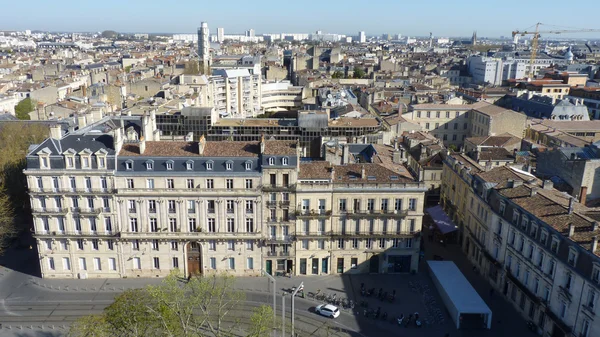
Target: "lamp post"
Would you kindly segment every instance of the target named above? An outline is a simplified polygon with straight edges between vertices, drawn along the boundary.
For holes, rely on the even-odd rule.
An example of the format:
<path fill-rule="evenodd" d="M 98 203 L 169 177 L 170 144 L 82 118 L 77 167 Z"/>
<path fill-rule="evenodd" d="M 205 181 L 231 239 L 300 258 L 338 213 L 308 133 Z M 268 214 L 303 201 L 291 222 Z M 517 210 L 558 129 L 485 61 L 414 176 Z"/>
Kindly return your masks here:
<path fill-rule="evenodd" d="M 273 328 L 275 328 L 276 322 L 276 279 L 268 273 L 263 270 L 262 269 L 262 273 L 269 278 L 273 285 L 272 287 L 273 307 L 272 306 L 273 312 Z M 270 282 L 269 285 L 271 284 Z"/>
<path fill-rule="evenodd" d="M 292 294 L 292 300 L 291 298 L 292 303 L 291 322 L 291 336 L 295 336 L 295 311 L 294 313 L 295 307 L 295 297 L 297 293 L 300 289 L 303 289 L 303 282 L 301 282 L 299 286 L 296 288 Z"/>

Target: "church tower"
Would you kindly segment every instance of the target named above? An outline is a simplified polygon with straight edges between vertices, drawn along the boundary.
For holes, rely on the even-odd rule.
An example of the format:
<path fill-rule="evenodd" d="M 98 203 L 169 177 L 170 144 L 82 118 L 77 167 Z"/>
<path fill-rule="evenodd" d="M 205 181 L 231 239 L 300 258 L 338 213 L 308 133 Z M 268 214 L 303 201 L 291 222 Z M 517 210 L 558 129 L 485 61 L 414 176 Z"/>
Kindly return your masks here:
<path fill-rule="evenodd" d="M 473 33 L 472 39 L 471 41 L 472 45 L 476 45 L 477 43 L 477 33 L 475 30 Z"/>

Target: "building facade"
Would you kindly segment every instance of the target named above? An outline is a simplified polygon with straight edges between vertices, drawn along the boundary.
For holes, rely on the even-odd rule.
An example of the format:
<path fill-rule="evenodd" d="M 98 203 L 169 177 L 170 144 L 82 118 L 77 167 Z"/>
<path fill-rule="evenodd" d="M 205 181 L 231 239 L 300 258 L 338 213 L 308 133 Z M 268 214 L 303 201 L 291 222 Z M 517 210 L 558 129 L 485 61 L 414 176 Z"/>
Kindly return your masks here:
<path fill-rule="evenodd" d="M 177 268 L 182 275 L 224 272 L 234 275 L 259 275 L 261 271 L 313 275 L 360 272 L 400 273 L 417 270 L 422 212 L 425 186 L 377 163 L 338 165 L 322 162 L 300 165 L 300 152 L 296 141 L 261 140 L 257 142 L 217 141 L 158 141 L 158 133 L 153 131 L 154 117 L 145 117 L 141 128 L 117 126 L 107 130 L 109 124 L 98 123 L 62 137 L 56 134 L 28 153 L 26 174 L 30 193 L 42 275 L 51 278 L 162 277 Z"/>
<path fill-rule="evenodd" d="M 498 167 L 487 171 L 470 169 L 459 155 L 450 155 L 445 162 L 442 192 L 445 209 L 450 213 L 460 209 L 463 224 L 460 239 L 461 246 L 476 270 L 487 279 L 491 286 L 506 298 L 523 317 L 533 323 L 539 334 L 546 336 L 595 336 L 600 330 L 600 324 L 595 318 L 600 286 L 600 262 L 597 238 L 600 229 L 589 209 L 562 193 L 554 189 L 550 181 L 540 181 L 530 174 L 507 167 Z M 457 179 L 464 183 L 460 198 L 455 194 Z"/>

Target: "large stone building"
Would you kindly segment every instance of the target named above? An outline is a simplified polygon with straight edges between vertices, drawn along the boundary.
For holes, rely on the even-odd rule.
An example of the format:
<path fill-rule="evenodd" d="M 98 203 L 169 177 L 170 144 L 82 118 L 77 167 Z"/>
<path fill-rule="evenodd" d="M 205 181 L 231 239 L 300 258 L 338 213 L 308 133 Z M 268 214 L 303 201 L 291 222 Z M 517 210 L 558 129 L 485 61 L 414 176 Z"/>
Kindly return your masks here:
<path fill-rule="evenodd" d="M 324 161 L 300 162 L 300 152 L 296 141 L 269 140 L 251 141 L 208 141 L 202 136 L 199 141 L 159 141 L 154 115 L 144 116 L 138 125 L 129 119 L 107 119 L 63 136 L 54 129 L 51 137 L 33 148 L 27 157 L 26 175 L 30 192 L 34 221 L 34 231 L 38 244 L 42 276 L 60 278 L 161 277 L 178 268 L 183 274 L 225 272 L 235 275 L 259 275 L 262 269 L 270 273 L 320 274 L 364 272 L 409 272 L 417 269 L 425 186 L 406 174 L 406 168 L 393 166 L 387 161 L 337 165 Z"/>
<path fill-rule="evenodd" d="M 446 157 L 442 189 L 443 208 L 459 223 L 461 246 L 476 270 L 527 319 L 532 321 L 541 336 L 596 336 L 600 330 L 600 323 L 594 319 L 600 291 L 600 251 L 597 244 L 600 231 L 595 213 L 565 194 L 554 189 L 551 181 L 541 181 L 526 172 L 503 166 L 486 171 L 460 155 L 453 154 Z"/>

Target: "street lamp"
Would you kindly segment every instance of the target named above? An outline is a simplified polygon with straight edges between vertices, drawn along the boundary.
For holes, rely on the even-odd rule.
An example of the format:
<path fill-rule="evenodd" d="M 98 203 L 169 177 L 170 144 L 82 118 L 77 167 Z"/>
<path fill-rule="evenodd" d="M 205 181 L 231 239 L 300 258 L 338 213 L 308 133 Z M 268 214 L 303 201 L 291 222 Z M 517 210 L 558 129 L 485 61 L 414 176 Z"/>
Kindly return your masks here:
<path fill-rule="evenodd" d="M 262 273 L 269 278 L 273 285 L 273 290 L 272 288 L 273 294 L 272 293 L 273 301 L 273 308 L 272 306 L 273 312 L 273 328 L 275 327 L 276 323 L 276 279 L 268 273 L 263 270 L 265 269 L 261 269 Z"/>
<path fill-rule="evenodd" d="M 291 322 L 292 322 L 291 329 L 291 336 L 295 336 L 295 326 L 294 328 L 295 320 L 295 311 L 294 313 L 295 307 L 295 297 L 297 293 L 300 289 L 303 289 L 303 282 L 301 282 L 299 286 L 293 291 L 292 296 L 292 300 L 291 298 L 292 303 Z"/>

